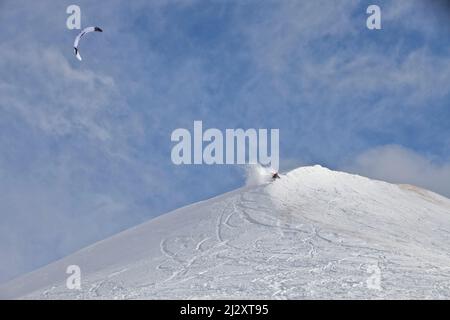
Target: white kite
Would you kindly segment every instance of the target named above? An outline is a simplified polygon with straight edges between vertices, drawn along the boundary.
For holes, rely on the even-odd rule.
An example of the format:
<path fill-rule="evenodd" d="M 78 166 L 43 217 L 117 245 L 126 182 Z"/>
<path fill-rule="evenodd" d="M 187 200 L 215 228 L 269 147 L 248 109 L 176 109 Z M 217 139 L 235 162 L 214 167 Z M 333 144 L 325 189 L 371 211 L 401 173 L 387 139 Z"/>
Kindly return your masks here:
<path fill-rule="evenodd" d="M 81 33 L 75 38 L 74 45 L 74 52 L 77 58 L 77 59 L 81 61 L 82 59 L 78 48 L 80 40 L 85 34 L 92 32 L 103 32 L 103 30 L 101 28 L 97 27 L 88 27 L 81 31 Z"/>

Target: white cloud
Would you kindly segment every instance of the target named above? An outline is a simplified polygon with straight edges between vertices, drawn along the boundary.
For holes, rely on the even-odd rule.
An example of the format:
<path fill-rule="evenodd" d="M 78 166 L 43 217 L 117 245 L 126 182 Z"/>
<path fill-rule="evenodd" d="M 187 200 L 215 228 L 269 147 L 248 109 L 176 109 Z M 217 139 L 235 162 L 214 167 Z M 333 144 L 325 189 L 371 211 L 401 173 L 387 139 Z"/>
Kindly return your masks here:
<path fill-rule="evenodd" d="M 64 56 L 56 48 L 42 48 L 35 43 L 22 45 L 12 44 L 3 44 L 0 56 L 0 70 L 11 70 L 0 81 L 0 94 L 2 98 L 0 105 L 0 110 L 16 114 L 30 125 L 51 135 L 64 135 L 76 133 L 85 133 L 88 137 L 102 141 L 108 140 L 111 136 L 110 127 L 105 123 L 101 123 L 98 118 L 99 113 L 107 113 L 107 108 L 112 108 L 113 99 L 117 99 L 118 94 L 115 88 L 113 79 L 104 75 L 99 75 L 87 70 L 77 70 L 71 67 Z M 23 52 L 17 56 L 18 51 Z"/>
<path fill-rule="evenodd" d="M 450 163 L 436 163 L 433 160 L 406 148 L 396 145 L 388 145 L 371 149 L 361 154 L 349 165 L 344 167 L 344 170 L 372 178 L 394 183 L 411 184 L 431 190 L 446 196 L 450 198 Z"/>

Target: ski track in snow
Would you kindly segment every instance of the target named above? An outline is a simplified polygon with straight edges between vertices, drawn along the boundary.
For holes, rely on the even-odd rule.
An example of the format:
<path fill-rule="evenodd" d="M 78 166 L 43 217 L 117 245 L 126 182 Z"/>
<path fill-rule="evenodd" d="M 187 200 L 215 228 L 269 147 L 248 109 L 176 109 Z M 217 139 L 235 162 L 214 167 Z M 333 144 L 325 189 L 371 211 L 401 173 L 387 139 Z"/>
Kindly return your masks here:
<path fill-rule="evenodd" d="M 169 213 L 90 247 L 0 288 L 0 297 L 4 291 L 11 298 L 52 299 L 154 299 L 173 298 L 194 299 L 198 298 L 311 299 L 435 298 L 450 299 L 450 200 L 419 188 L 393 185 L 356 176 L 333 171 L 317 166 L 294 170 L 273 183 L 243 189 Z M 79 264 L 82 271 L 82 290 L 66 289 L 64 269 L 68 264 Z M 371 267 L 380 271 L 380 288 L 369 288 L 367 284 L 372 275 Z M 126 258 L 120 255 L 130 250 Z M 42 284 L 43 273 L 48 277 Z M 90 261 L 86 268 L 82 261 Z"/>

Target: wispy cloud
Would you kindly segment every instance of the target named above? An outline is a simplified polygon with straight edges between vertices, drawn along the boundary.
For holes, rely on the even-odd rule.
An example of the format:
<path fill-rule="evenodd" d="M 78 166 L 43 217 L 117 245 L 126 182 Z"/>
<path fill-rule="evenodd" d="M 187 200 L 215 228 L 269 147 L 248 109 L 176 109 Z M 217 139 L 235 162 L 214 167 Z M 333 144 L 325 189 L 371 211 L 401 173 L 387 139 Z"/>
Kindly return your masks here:
<path fill-rule="evenodd" d="M 394 183 L 412 184 L 437 192 L 450 198 L 450 163 L 446 162 L 438 161 L 401 146 L 395 145 L 388 145 L 371 149 L 361 154 L 354 159 L 353 163 L 343 168 L 344 170 L 356 173 L 373 178 Z"/>

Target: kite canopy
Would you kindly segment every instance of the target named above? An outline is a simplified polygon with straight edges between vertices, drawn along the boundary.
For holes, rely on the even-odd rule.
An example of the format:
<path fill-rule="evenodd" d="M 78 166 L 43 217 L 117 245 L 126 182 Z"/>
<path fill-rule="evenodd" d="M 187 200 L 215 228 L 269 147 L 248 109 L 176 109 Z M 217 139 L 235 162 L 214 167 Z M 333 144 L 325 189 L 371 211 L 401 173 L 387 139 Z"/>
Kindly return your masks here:
<path fill-rule="evenodd" d="M 74 44 L 74 52 L 77 58 L 77 59 L 81 61 L 82 59 L 78 48 L 80 40 L 85 34 L 92 32 L 103 32 L 103 30 L 101 28 L 97 27 L 87 27 L 80 32 L 75 39 Z"/>

